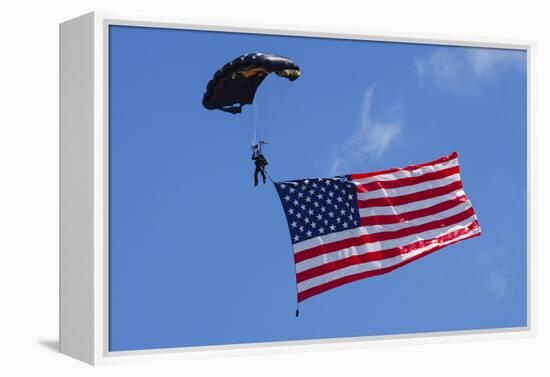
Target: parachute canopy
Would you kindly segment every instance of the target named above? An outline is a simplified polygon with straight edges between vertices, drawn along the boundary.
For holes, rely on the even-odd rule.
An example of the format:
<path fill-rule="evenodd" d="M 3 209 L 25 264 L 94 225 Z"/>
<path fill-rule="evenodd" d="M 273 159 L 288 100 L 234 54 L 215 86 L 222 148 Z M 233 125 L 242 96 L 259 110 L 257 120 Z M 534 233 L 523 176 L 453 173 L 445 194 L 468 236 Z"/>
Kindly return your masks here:
<path fill-rule="evenodd" d="M 262 53 L 250 53 L 241 56 L 226 64 L 214 74 L 213 78 L 208 83 L 202 102 L 205 108 L 211 110 L 217 109 L 234 114 L 240 113 L 244 105 L 253 103 L 256 92 L 259 86 L 270 73 L 274 73 L 280 77 L 284 77 L 291 81 L 296 80 L 300 75 L 300 68 L 295 62 L 288 58 L 274 54 Z"/>

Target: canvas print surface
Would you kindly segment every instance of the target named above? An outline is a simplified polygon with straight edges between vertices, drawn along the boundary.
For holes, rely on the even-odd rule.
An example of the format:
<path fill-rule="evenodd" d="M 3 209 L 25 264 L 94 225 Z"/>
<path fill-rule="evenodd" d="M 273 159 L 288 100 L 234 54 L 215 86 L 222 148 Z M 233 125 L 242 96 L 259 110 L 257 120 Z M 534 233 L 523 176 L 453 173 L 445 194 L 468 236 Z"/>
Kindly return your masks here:
<path fill-rule="evenodd" d="M 117 351 L 486 329 L 518 328 L 527 326 L 527 65 L 525 51 L 451 46 L 121 26 L 109 26 L 109 351 Z"/>

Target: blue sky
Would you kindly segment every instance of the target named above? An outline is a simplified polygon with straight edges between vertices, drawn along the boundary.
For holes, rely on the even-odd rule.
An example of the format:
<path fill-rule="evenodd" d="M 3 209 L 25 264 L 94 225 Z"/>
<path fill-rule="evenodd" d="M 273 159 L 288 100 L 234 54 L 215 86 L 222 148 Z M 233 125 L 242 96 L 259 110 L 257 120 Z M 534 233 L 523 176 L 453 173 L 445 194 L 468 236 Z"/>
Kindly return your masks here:
<path fill-rule="evenodd" d="M 111 27 L 110 40 L 110 351 L 157 348 L 526 326 L 526 54 L 521 51 L 450 47 L 445 46 L 269 36 L 130 27 Z M 265 150 L 272 178 L 282 180 L 365 172 L 429 161 L 457 150 L 459 154 L 463 183 L 478 215 L 483 236 L 453 245 L 393 272 L 343 286 L 300 303 L 301 317 L 294 318 L 296 303 L 294 270 L 287 225 L 273 185 L 253 187 L 249 142 L 255 122 L 259 136 L 270 140 Z M 201 102 L 207 81 L 219 67 L 241 54 L 254 51 L 272 52 L 293 58 L 302 68 L 302 77 L 293 83 L 270 76 L 258 90 L 256 108 L 245 108 L 242 121 L 235 115 L 203 109 Z"/>

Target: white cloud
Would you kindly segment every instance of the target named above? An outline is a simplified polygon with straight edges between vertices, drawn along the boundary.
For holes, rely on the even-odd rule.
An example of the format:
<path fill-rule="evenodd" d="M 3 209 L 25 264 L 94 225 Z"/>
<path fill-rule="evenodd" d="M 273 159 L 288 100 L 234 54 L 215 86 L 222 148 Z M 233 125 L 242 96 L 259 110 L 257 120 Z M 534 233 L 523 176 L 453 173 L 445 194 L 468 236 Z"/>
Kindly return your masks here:
<path fill-rule="evenodd" d="M 329 170 L 330 175 L 344 174 L 350 172 L 343 170 L 351 169 L 355 164 L 363 161 L 368 158 L 379 158 L 388 148 L 395 139 L 400 135 L 401 129 L 401 123 L 398 118 L 399 109 L 396 105 L 388 111 L 383 117 L 374 118 L 372 115 L 372 100 L 374 89 L 372 86 L 365 91 L 359 115 L 359 120 L 358 125 L 349 136 L 347 140 L 337 149 Z"/>
<path fill-rule="evenodd" d="M 509 259 L 510 247 L 507 245 L 497 245 L 497 246 L 481 249 L 472 254 L 475 257 L 473 266 L 479 276 L 479 285 L 474 288 L 482 294 L 497 299 L 501 299 L 507 295 L 509 291 L 509 274 L 507 270 L 505 262 Z"/>
<path fill-rule="evenodd" d="M 428 56 L 416 57 L 414 61 L 417 75 L 422 79 L 432 82 L 439 88 L 457 91 L 469 90 L 474 88 L 480 80 L 487 80 L 493 77 L 504 69 L 511 69 L 520 71 L 524 71 L 526 67 L 525 53 L 521 51 L 511 50 L 479 48 L 445 47 L 441 47 Z"/>
<path fill-rule="evenodd" d="M 497 274 L 493 275 L 488 282 L 489 286 L 489 292 L 496 298 L 500 298 L 506 295 L 506 294 L 508 290 L 508 283 L 506 279 L 503 275 Z"/>

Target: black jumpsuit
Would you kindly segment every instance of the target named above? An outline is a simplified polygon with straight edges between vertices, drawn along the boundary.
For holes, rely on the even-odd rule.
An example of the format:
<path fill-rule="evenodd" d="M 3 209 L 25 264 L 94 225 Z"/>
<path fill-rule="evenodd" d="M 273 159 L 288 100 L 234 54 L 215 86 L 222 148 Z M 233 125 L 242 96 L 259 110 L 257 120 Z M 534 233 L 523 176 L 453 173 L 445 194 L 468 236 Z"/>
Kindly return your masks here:
<path fill-rule="evenodd" d="M 268 163 L 266 159 L 261 152 L 257 151 L 254 151 L 252 155 L 252 160 L 256 161 L 255 162 L 254 182 L 254 186 L 258 186 L 258 173 L 260 173 L 262 177 L 264 185 L 266 182 L 265 168 L 268 164 Z"/>

